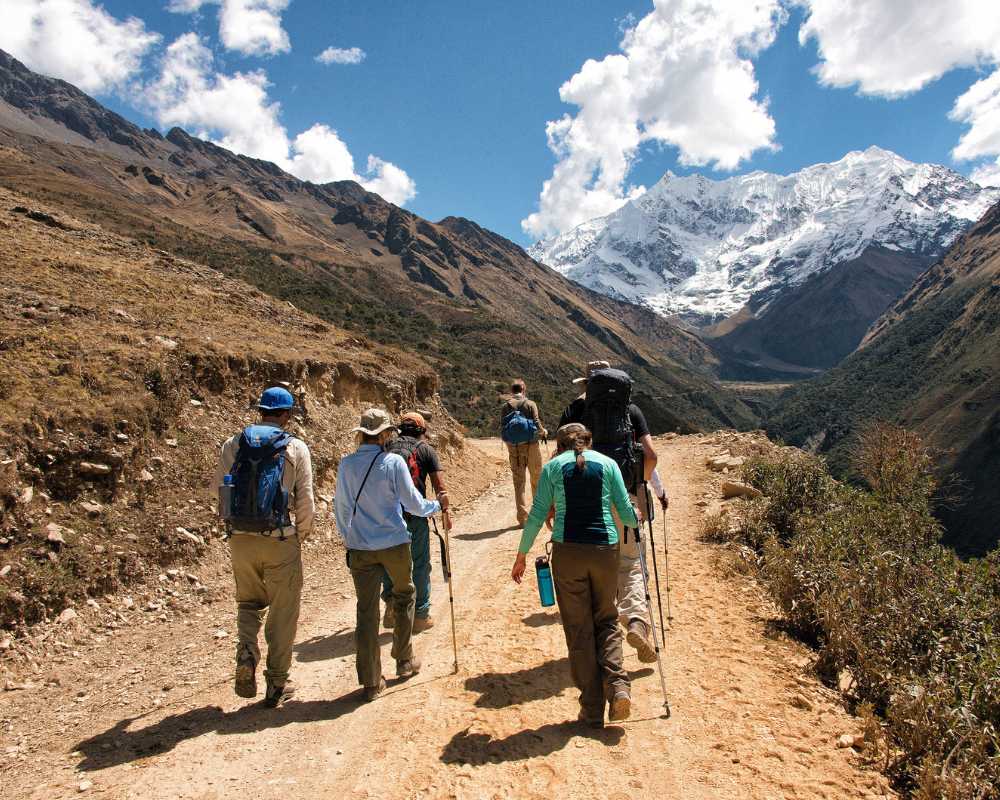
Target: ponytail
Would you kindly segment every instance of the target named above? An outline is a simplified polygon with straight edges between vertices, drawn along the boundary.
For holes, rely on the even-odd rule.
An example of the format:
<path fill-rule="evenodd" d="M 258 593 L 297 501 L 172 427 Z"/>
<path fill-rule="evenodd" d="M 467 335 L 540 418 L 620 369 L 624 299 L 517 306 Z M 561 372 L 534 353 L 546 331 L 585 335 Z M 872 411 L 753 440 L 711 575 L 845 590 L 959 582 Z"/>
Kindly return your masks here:
<path fill-rule="evenodd" d="M 576 461 L 575 468 L 578 474 L 584 470 L 586 462 L 584 451 L 590 447 L 592 440 L 592 435 L 586 427 L 578 423 L 571 423 L 561 427 L 556 433 L 557 445 L 557 453 L 562 453 L 572 449 L 575 454 Z"/>

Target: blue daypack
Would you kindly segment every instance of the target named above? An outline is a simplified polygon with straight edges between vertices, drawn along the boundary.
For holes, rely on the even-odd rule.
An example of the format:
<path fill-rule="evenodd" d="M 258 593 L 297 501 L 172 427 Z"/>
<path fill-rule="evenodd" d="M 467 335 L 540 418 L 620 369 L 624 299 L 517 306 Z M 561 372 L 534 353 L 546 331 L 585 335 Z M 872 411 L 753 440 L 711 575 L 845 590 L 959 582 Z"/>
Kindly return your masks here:
<path fill-rule="evenodd" d="M 229 475 L 233 477 L 232 505 L 230 522 L 235 531 L 266 532 L 279 530 L 292 524 L 289 513 L 288 492 L 281 486 L 285 462 L 286 450 L 293 437 L 280 428 L 268 425 L 250 425 L 241 433 L 237 454 Z"/>
<path fill-rule="evenodd" d="M 534 441 L 538 431 L 537 423 L 523 414 L 520 406 L 507 414 L 503 419 L 501 431 L 501 437 L 504 442 L 511 444 L 522 444 Z"/>

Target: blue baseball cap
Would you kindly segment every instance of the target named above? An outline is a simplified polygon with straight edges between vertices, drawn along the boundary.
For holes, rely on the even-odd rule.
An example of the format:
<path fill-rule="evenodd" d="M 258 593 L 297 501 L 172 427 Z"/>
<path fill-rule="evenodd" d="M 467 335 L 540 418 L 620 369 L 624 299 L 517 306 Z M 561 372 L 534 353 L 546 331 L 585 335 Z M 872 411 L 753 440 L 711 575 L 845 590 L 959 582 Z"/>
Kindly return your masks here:
<path fill-rule="evenodd" d="M 276 411 L 289 410 L 293 409 L 295 404 L 293 396 L 286 389 L 279 387 L 272 387 L 265 390 L 262 394 L 258 403 L 258 409 L 265 411 Z"/>

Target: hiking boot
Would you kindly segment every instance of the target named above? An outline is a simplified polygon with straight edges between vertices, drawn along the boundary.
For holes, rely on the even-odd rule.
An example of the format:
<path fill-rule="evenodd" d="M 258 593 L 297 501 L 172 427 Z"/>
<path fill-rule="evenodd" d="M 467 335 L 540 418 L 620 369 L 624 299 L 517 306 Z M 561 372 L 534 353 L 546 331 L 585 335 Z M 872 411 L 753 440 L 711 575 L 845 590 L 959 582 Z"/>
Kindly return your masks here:
<path fill-rule="evenodd" d="M 626 640 L 636 651 L 640 662 L 647 663 L 651 663 L 656 661 L 656 653 L 649 639 L 649 629 L 643 620 L 633 619 L 629 622 Z"/>
<path fill-rule="evenodd" d="M 380 677 L 378 685 L 374 686 L 367 686 L 363 687 L 363 694 L 365 702 L 371 702 L 378 698 L 385 690 L 387 686 L 385 679 Z"/>
<path fill-rule="evenodd" d="M 412 631 L 417 634 L 433 627 L 435 623 L 429 615 L 428 617 L 415 617 Z"/>
<path fill-rule="evenodd" d="M 578 717 L 578 721 L 584 724 L 591 729 L 603 729 L 604 725 L 603 712 L 590 712 L 581 707 Z"/>
<path fill-rule="evenodd" d="M 407 679 L 419 673 L 421 666 L 420 660 L 415 657 L 407 660 L 398 661 L 396 672 L 398 678 Z"/>
<path fill-rule="evenodd" d="M 235 673 L 234 688 L 236 695 L 243 698 L 255 698 L 257 693 L 256 670 L 256 663 L 249 649 L 245 649 L 238 655 Z"/>
<path fill-rule="evenodd" d="M 387 629 L 394 629 L 395 625 L 395 615 L 394 608 L 390 601 L 386 605 L 382 621 L 382 626 Z"/>
<path fill-rule="evenodd" d="M 287 700 L 291 698 L 294 693 L 295 687 L 289 679 L 284 684 L 278 685 L 268 682 L 264 701 L 264 705 L 269 708 L 275 708 Z"/>
<path fill-rule="evenodd" d="M 630 715 L 630 696 L 628 692 L 623 690 L 615 691 L 614 697 L 610 702 L 608 720 L 614 722 L 626 720 Z"/>

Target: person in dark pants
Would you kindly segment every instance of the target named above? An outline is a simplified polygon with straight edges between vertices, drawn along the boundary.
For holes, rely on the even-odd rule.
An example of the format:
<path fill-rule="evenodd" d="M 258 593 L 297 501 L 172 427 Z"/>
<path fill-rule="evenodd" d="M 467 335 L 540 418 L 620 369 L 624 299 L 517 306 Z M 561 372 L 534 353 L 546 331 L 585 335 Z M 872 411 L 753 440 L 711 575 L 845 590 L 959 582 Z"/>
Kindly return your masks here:
<path fill-rule="evenodd" d="M 603 727 L 606 702 L 609 707 L 608 720 L 621 721 L 630 715 L 630 681 L 622 663 L 622 632 L 618 624 L 617 592 L 618 584 L 618 532 L 612 512 L 613 508 L 627 526 L 639 526 L 619 466 L 611 459 L 591 449 L 591 434 L 583 425 L 576 423 L 561 427 L 557 433 L 557 455 L 543 468 L 537 493 L 522 534 L 519 550 L 512 571 L 512 579 L 519 584 L 525 572 L 526 555 L 554 505 L 552 569 L 558 606 L 567 643 L 572 677 L 580 693 L 580 720 L 595 728 Z"/>
<path fill-rule="evenodd" d="M 414 484 L 407 463 L 398 455 L 383 451 L 397 429 L 384 409 L 373 408 L 365 412 L 354 432 L 358 434 L 358 449 L 341 460 L 338 471 L 335 511 L 338 530 L 347 548 L 347 558 L 357 596 L 357 621 L 355 633 L 357 674 L 367 700 L 375 700 L 387 686 L 381 674 L 381 658 L 378 640 L 379 598 L 383 575 L 387 573 L 393 582 L 392 597 L 395 609 L 395 622 L 391 655 L 396 662 L 396 677 L 406 679 L 420 672 L 420 662 L 414 655 L 411 638 L 415 606 L 409 531 L 403 518 L 404 510 L 414 515 L 428 517 L 447 508 L 447 496 L 431 501 L 421 496 Z"/>
<path fill-rule="evenodd" d="M 388 444 L 387 450 L 401 456 L 406 461 L 417 489 L 423 497 L 427 496 L 427 478 L 432 483 L 435 497 L 439 499 L 447 496 L 441 467 L 437 452 L 426 439 L 427 423 L 420 413 L 411 411 L 402 415 L 399 427 L 399 435 Z M 416 587 L 416 601 L 413 632 L 418 633 L 435 626 L 430 614 L 431 602 L 431 558 L 429 521 L 425 518 L 404 512 L 404 519 L 411 536 L 411 550 L 413 565 L 413 581 Z M 382 598 L 386 605 L 383 620 L 383 628 L 394 629 L 395 615 L 392 599 L 393 585 L 392 580 L 386 572 L 382 585 Z M 445 527 L 450 530 L 451 524 L 446 510 L 443 514 Z"/>

